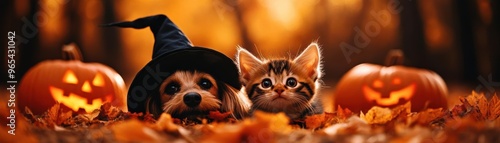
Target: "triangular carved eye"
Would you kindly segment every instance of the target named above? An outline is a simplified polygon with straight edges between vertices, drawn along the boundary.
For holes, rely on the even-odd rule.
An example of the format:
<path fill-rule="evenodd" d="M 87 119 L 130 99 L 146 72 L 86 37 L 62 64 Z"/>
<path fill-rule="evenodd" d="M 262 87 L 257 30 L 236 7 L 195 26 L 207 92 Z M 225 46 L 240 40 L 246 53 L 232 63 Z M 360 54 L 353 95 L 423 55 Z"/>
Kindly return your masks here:
<path fill-rule="evenodd" d="M 381 80 L 375 80 L 373 83 L 373 87 L 377 88 L 381 88 L 385 85 L 384 84 Z"/>
<path fill-rule="evenodd" d="M 401 79 L 397 77 L 393 79 L 392 83 L 395 85 L 397 85 L 401 84 Z"/>
<path fill-rule="evenodd" d="M 104 78 L 101 73 L 98 72 L 94 78 L 92 82 L 92 83 L 94 86 L 103 87 L 105 85 L 104 80 Z"/>
<path fill-rule="evenodd" d="M 76 76 L 73 71 L 68 69 L 65 73 L 63 77 L 63 82 L 66 83 L 73 84 L 77 84 L 78 82 L 78 80 Z"/>

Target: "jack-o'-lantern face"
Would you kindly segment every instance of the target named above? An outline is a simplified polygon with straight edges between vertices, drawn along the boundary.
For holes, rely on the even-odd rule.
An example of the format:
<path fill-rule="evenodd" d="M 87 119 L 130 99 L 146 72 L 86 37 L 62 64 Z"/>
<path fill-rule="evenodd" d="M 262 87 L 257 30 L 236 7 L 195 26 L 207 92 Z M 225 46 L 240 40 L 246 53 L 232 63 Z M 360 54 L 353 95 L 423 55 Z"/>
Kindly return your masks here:
<path fill-rule="evenodd" d="M 401 79 L 397 77 L 391 80 L 391 82 L 387 83 L 392 85 L 387 85 L 379 79 L 372 82 L 372 89 L 370 86 L 364 85 L 362 88 L 363 93 L 365 98 L 367 101 L 376 102 L 376 104 L 385 106 L 389 106 L 394 105 L 400 103 L 405 103 L 409 101 L 413 96 L 416 88 L 416 84 L 414 83 L 407 85 L 400 89 L 391 90 L 390 87 L 397 87 L 401 85 Z"/>
<path fill-rule="evenodd" d="M 340 106 L 349 109 L 354 112 L 366 112 L 374 106 L 386 107 L 391 108 L 411 102 L 411 111 L 422 111 L 429 108 L 447 108 L 447 88 L 443 79 L 437 74 L 429 70 L 410 67 L 405 66 L 401 66 L 403 59 L 402 51 L 396 50 L 390 52 L 387 57 L 385 66 L 365 63 L 357 65 L 347 72 L 338 83 L 334 98 L 334 107 Z"/>
<path fill-rule="evenodd" d="M 97 91 L 106 86 L 106 81 L 101 73 L 97 72 L 92 80 L 80 80 L 72 70 L 68 69 L 65 73 L 62 79 L 62 82 L 66 87 L 71 86 L 79 87 L 81 91 L 82 95 L 70 91 L 65 91 L 65 89 L 61 87 L 49 86 L 50 93 L 54 100 L 66 106 L 75 111 L 79 110 L 81 108 L 85 110 L 86 112 L 90 112 L 94 110 L 99 108 L 102 104 L 106 102 L 110 102 L 113 100 L 113 96 L 111 94 L 107 94 L 103 96 L 95 96 L 99 98 L 91 99 L 88 95 L 87 97 L 83 96 L 83 95 L 94 94 L 104 94 L 102 93 L 92 91 Z"/>
<path fill-rule="evenodd" d="M 19 90 L 19 107 L 23 109 L 28 106 L 34 114 L 41 114 L 46 111 L 55 104 L 60 103 L 62 108 L 66 110 L 72 110 L 80 113 L 85 112 L 89 113 L 100 108 L 101 105 L 107 102 L 114 106 L 126 111 L 126 88 L 123 80 L 119 74 L 111 68 L 105 65 L 98 63 L 85 63 L 81 61 L 81 55 L 75 45 L 71 45 L 63 47 L 63 55 L 66 55 L 66 60 L 50 60 L 44 61 L 31 68 L 22 78 Z"/>

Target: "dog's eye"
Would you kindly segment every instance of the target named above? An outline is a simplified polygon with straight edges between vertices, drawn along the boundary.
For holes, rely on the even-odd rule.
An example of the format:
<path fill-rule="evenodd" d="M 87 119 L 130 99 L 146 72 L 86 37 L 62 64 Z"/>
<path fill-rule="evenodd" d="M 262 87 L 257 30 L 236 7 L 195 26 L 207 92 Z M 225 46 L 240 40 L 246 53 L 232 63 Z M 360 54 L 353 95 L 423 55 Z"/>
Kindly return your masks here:
<path fill-rule="evenodd" d="M 180 90 L 180 85 L 178 83 L 174 82 L 170 83 L 166 86 L 164 93 L 165 92 L 167 94 L 172 95 L 176 93 Z"/>
<path fill-rule="evenodd" d="M 289 87 L 293 87 L 297 86 L 297 80 L 294 78 L 288 78 L 286 82 L 286 85 Z"/>
<path fill-rule="evenodd" d="M 261 86 L 264 88 L 268 88 L 272 86 L 272 81 L 268 78 L 264 79 L 261 83 Z"/>
<path fill-rule="evenodd" d="M 210 81 L 210 80 L 204 78 L 200 80 L 199 85 L 202 89 L 207 90 L 211 88 L 213 86 L 211 82 Z"/>

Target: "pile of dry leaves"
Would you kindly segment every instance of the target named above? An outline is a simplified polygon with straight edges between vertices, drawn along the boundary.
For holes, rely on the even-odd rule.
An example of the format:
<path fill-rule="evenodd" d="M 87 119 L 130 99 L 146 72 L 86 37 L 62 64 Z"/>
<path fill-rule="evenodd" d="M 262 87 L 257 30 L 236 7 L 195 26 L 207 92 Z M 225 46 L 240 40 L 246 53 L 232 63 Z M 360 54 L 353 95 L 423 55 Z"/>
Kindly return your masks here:
<path fill-rule="evenodd" d="M 229 118 L 229 113 L 212 112 L 205 118 L 198 121 L 190 121 L 171 118 L 169 114 L 164 114 L 156 120 L 150 115 L 128 113 L 106 104 L 91 114 L 77 114 L 69 111 L 65 112 L 56 105 L 42 115 L 33 115 L 27 108 L 24 115 L 25 119 L 18 119 L 16 135 L 0 134 L 0 140 L 7 142 L 83 142 L 87 141 L 104 142 L 210 142 L 218 143 L 223 142 L 356 142 L 489 142 L 500 142 L 500 102 L 497 96 L 493 96 L 489 101 L 482 95 L 474 93 L 469 96 L 460 98 L 461 103 L 449 109 L 429 109 L 422 112 L 410 112 L 410 104 L 408 104 L 391 109 L 386 108 L 374 107 L 366 113 L 357 114 L 338 106 L 337 112 L 311 116 L 303 120 L 291 121 L 283 114 L 271 114 L 260 112 L 256 112 L 253 117 L 239 121 Z M 0 131 L 7 132 L 7 128 L 1 126 Z M 0 107 L 3 116 L 6 107 Z"/>

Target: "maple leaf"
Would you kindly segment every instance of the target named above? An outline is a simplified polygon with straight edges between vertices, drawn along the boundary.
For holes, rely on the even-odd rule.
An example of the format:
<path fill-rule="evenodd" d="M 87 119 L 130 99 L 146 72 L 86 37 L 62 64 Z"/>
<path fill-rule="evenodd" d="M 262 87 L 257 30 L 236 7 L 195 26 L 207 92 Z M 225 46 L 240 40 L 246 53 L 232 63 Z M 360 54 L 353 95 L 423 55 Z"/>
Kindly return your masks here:
<path fill-rule="evenodd" d="M 392 114 L 392 110 L 388 108 L 384 108 L 376 106 L 373 106 L 366 114 L 366 115 L 361 112 L 360 117 L 360 118 L 364 120 L 369 124 L 384 124 L 392 120 L 393 118 Z"/>
<path fill-rule="evenodd" d="M 58 125 L 58 126 L 62 124 L 65 121 L 72 117 L 72 111 L 64 112 L 62 108 L 60 108 L 60 103 L 57 103 L 48 110 L 45 115 L 46 115 L 44 119 L 45 119 L 49 126 Z"/>
<path fill-rule="evenodd" d="M 392 109 L 392 113 L 391 113 L 394 119 L 395 118 L 402 119 L 406 119 L 406 118 L 411 112 L 411 102 L 407 102 L 406 104 L 398 106 Z"/>
<path fill-rule="evenodd" d="M 408 117 L 411 111 L 411 103 L 409 102 L 405 103 L 407 104 L 399 105 L 392 109 L 391 116 L 391 117 L 386 119 L 388 120 L 384 125 L 386 132 L 395 132 L 399 130 L 397 129 L 403 128 L 408 126 L 407 121 L 408 121 Z"/>
<path fill-rule="evenodd" d="M 367 124 L 367 122 L 361 118 L 357 116 L 351 116 L 350 119 L 349 117 L 345 123 L 332 124 L 334 125 L 325 128 L 321 130 L 323 132 L 329 135 L 333 135 L 342 134 L 346 135 L 361 134 L 368 134 L 371 130 L 369 124 Z"/>
<path fill-rule="evenodd" d="M 474 107 L 473 109 L 472 116 L 476 117 L 476 119 L 481 120 L 487 119 L 486 118 L 488 110 L 488 102 L 484 95 L 479 94 L 473 91 L 471 95 L 467 96 L 466 98 L 469 104 L 470 104 Z"/>
<path fill-rule="evenodd" d="M 323 126 L 325 122 L 325 115 L 324 113 L 322 114 L 317 114 L 309 116 L 306 117 L 304 121 L 305 121 L 305 127 L 309 129 L 314 129 L 319 128 Z"/>
<path fill-rule="evenodd" d="M 113 131 L 116 140 L 120 142 L 160 142 L 161 136 L 154 130 L 142 122 L 136 119 L 132 119 L 127 121 L 112 125 L 110 129 Z"/>
<path fill-rule="evenodd" d="M 219 111 L 210 111 L 208 117 L 210 119 L 212 119 L 218 122 L 226 121 L 226 119 L 230 117 L 231 113 L 232 112 L 228 112 L 222 113 Z"/>
<path fill-rule="evenodd" d="M 200 139 L 198 142 L 205 143 L 210 143 L 231 142 L 243 142 L 244 140 L 249 138 L 249 134 L 253 132 L 248 129 L 250 124 L 251 124 L 249 120 L 245 123 L 240 124 L 236 125 L 232 125 L 218 124 L 212 126 L 210 125 L 203 125 L 197 130 L 201 132 Z"/>
<path fill-rule="evenodd" d="M 99 116 L 100 112 L 99 110 L 94 110 L 93 112 L 85 114 L 79 114 L 88 120 L 89 121 L 91 121 L 95 119 Z"/>
<path fill-rule="evenodd" d="M 426 126 L 430 124 L 432 122 L 440 118 L 444 118 L 445 113 L 442 108 L 439 108 L 435 109 L 427 109 L 423 111 L 417 113 L 411 116 L 410 116 L 409 120 L 410 124 L 416 124 Z"/>
<path fill-rule="evenodd" d="M 290 120 L 289 119 L 284 113 L 278 113 L 276 114 L 263 112 L 261 111 L 255 111 L 254 114 L 255 123 L 264 125 L 265 126 L 273 131 L 286 133 L 287 132 L 291 131 L 291 129 L 289 125 Z"/>
<path fill-rule="evenodd" d="M 274 141 L 279 133 L 284 135 L 289 134 L 292 130 L 291 126 L 289 125 L 290 121 L 288 117 L 282 112 L 276 114 L 272 113 L 268 113 L 260 111 L 255 111 L 253 115 L 253 119 L 245 119 L 243 123 L 244 127 L 243 131 L 245 140 L 249 142 L 274 142 Z"/>
<path fill-rule="evenodd" d="M 117 120 L 130 119 L 134 119 L 141 120 L 144 122 L 153 123 L 157 122 L 156 121 L 155 116 L 149 113 L 143 114 L 142 112 L 136 113 L 126 112 L 122 112 L 122 115 L 119 116 L 118 119 L 114 119 Z"/>
<path fill-rule="evenodd" d="M 26 106 L 25 109 L 24 115 L 28 120 L 33 122 L 36 121 L 35 115 L 34 115 L 30 109 Z"/>
<path fill-rule="evenodd" d="M 487 119 L 490 120 L 494 120 L 500 117 L 500 101 L 498 97 L 497 98 L 497 94 L 496 96 L 495 94 L 489 102 L 488 107 Z"/>
<path fill-rule="evenodd" d="M 337 111 L 337 116 L 342 119 L 344 119 L 344 120 L 353 115 L 353 112 L 347 108 L 343 109 L 342 108 L 339 104 L 338 106 Z"/>
<path fill-rule="evenodd" d="M 178 127 L 175 123 L 174 125 L 174 121 L 170 114 L 163 113 L 160 117 L 156 123 L 156 126 L 158 129 L 159 130 L 170 132 L 178 132 L 179 126 Z"/>
<path fill-rule="evenodd" d="M 500 105 L 498 97 L 496 95 L 488 102 L 487 98 L 482 94 L 478 94 L 474 92 L 472 92 L 472 94 L 464 98 L 460 98 L 460 101 L 463 103 L 460 105 L 462 109 L 458 109 L 454 108 L 452 111 L 452 114 L 457 114 L 461 117 L 468 116 L 475 117 L 473 118 L 477 121 L 491 120 L 490 121 L 494 120 L 500 116 Z M 461 111 L 460 110 L 466 111 L 461 113 L 456 113 Z"/>
<path fill-rule="evenodd" d="M 99 114 L 97 118 L 103 120 L 112 120 L 118 117 L 122 112 L 119 108 L 113 106 L 109 103 L 102 104 L 99 110 Z"/>
<path fill-rule="evenodd" d="M 462 97 L 461 96 L 460 101 L 463 104 L 456 105 L 450 110 L 451 112 L 451 116 L 454 117 L 463 117 L 467 115 L 472 111 L 474 107 L 470 104 L 466 98 Z"/>
<path fill-rule="evenodd" d="M 202 142 L 275 142 L 276 137 L 281 134 L 281 135 L 285 135 L 289 134 L 293 130 L 289 124 L 290 120 L 284 113 L 278 113 L 276 114 L 259 111 L 255 111 L 252 118 L 247 118 L 245 119 L 237 125 L 230 125 L 220 126 L 214 127 L 212 131 L 215 134 L 209 134 L 204 136 Z"/>

